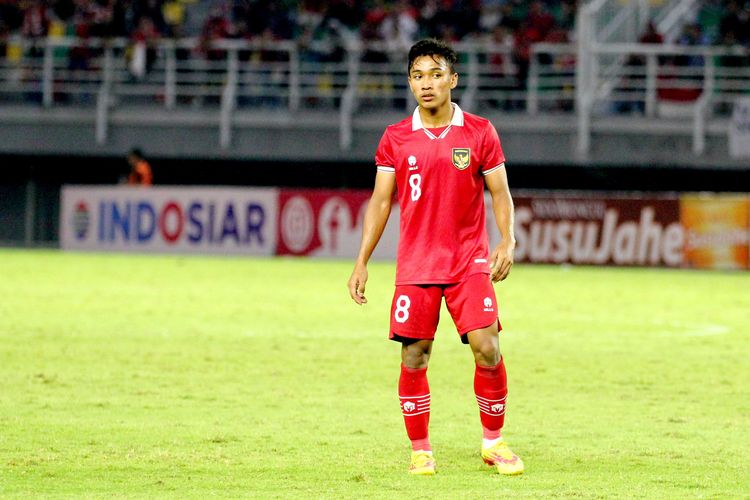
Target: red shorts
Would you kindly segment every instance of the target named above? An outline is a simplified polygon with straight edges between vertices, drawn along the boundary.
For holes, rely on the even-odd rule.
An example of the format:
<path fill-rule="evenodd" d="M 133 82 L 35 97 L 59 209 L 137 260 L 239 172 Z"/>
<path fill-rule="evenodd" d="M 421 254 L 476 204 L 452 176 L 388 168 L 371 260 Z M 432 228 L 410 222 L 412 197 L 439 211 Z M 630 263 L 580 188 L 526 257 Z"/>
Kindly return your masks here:
<path fill-rule="evenodd" d="M 463 343 L 467 343 L 466 334 L 471 331 L 487 327 L 496 322 L 500 331 L 497 302 L 493 285 L 488 274 L 473 274 L 460 283 L 437 285 L 400 285 L 396 286 L 392 304 L 390 323 L 390 339 L 400 341 L 405 338 L 433 340 L 438 324 L 442 298 L 445 297 L 446 305 Z"/>

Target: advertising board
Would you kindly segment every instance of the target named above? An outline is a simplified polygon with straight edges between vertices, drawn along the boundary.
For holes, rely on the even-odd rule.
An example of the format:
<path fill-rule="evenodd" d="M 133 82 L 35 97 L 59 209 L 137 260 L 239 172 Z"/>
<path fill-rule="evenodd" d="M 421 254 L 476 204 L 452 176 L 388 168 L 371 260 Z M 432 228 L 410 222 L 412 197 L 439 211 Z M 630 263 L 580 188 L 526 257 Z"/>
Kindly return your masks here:
<path fill-rule="evenodd" d="M 748 246 L 750 242 L 750 201 L 746 196 L 736 195 L 683 195 L 680 201 L 681 221 L 686 231 L 685 262 L 688 267 L 707 269 L 748 269 L 750 265 Z"/>
<path fill-rule="evenodd" d="M 679 200 L 675 197 L 651 198 L 608 196 L 600 193 L 588 196 L 577 194 L 564 195 L 543 193 L 535 194 L 524 193 L 514 197 L 515 211 L 516 262 L 545 263 L 565 263 L 595 265 L 627 265 L 680 267 L 683 263 L 684 232 L 679 220 Z M 488 215 L 488 227 L 494 243 L 498 240 L 497 232 L 487 199 Z"/>
<path fill-rule="evenodd" d="M 361 237 L 364 214 L 372 191 L 366 190 L 350 190 L 346 191 L 324 190 L 281 190 L 279 194 L 278 255 L 305 255 L 321 257 L 355 258 L 357 254 Z M 389 221 L 372 258 L 395 258 L 397 253 L 399 212 L 398 203 L 394 201 Z"/>
<path fill-rule="evenodd" d="M 278 192 L 272 189 L 259 189 L 199 187 L 156 187 L 152 188 L 116 187 L 65 186 L 62 191 L 60 222 L 60 239 L 62 248 L 68 250 L 132 251 L 143 252 L 206 253 L 261 255 L 274 255 L 276 248 L 276 223 Z"/>

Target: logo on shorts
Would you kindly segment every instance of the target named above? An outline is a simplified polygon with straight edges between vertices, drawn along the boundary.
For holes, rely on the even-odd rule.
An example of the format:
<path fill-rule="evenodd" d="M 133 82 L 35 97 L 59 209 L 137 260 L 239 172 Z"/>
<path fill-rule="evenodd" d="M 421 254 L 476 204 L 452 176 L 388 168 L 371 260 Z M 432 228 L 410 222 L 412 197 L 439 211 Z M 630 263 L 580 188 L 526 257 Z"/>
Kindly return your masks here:
<path fill-rule="evenodd" d="M 484 311 L 487 312 L 492 312 L 494 311 L 492 299 L 489 297 L 485 297 L 484 300 Z"/>
<path fill-rule="evenodd" d="M 498 414 L 502 412 L 504 408 L 504 404 L 498 404 L 500 403 L 491 405 L 491 408 L 492 412 L 497 413 L 499 413 Z"/>
<path fill-rule="evenodd" d="M 454 166 L 459 170 L 463 170 L 470 166 L 470 148 L 452 148 L 452 161 Z"/>
<path fill-rule="evenodd" d="M 403 410 L 406 412 L 413 412 L 416 406 L 414 402 L 408 401 L 403 403 Z"/>

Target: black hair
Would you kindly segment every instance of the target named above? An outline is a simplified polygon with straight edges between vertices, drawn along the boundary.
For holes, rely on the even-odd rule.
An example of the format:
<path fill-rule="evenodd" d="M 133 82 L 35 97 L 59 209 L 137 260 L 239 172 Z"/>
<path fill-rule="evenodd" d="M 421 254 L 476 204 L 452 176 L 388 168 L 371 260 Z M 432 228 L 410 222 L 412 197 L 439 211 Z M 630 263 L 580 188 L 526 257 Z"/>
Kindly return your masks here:
<path fill-rule="evenodd" d="M 139 148 L 134 148 L 130 150 L 129 155 L 135 156 L 140 159 L 145 159 L 144 155 L 141 149 Z"/>
<path fill-rule="evenodd" d="M 432 38 L 430 39 L 424 39 L 417 42 L 411 47 L 408 56 L 408 61 L 407 74 L 409 74 L 414 61 L 421 56 L 430 56 L 434 59 L 437 57 L 443 57 L 447 63 L 451 73 L 455 73 L 454 66 L 457 60 L 457 55 L 454 49 L 444 41 Z"/>

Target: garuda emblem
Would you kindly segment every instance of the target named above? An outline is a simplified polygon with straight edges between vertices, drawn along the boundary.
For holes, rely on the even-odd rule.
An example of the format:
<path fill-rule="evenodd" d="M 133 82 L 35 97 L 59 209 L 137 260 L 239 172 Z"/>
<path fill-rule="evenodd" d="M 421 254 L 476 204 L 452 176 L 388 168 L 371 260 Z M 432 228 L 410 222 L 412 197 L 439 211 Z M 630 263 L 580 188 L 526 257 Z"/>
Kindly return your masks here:
<path fill-rule="evenodd" d="M 463 170 L 470 166 L 470 148 L 452 148 L 452 161 L 454 166 L 459 170 Z"/>

